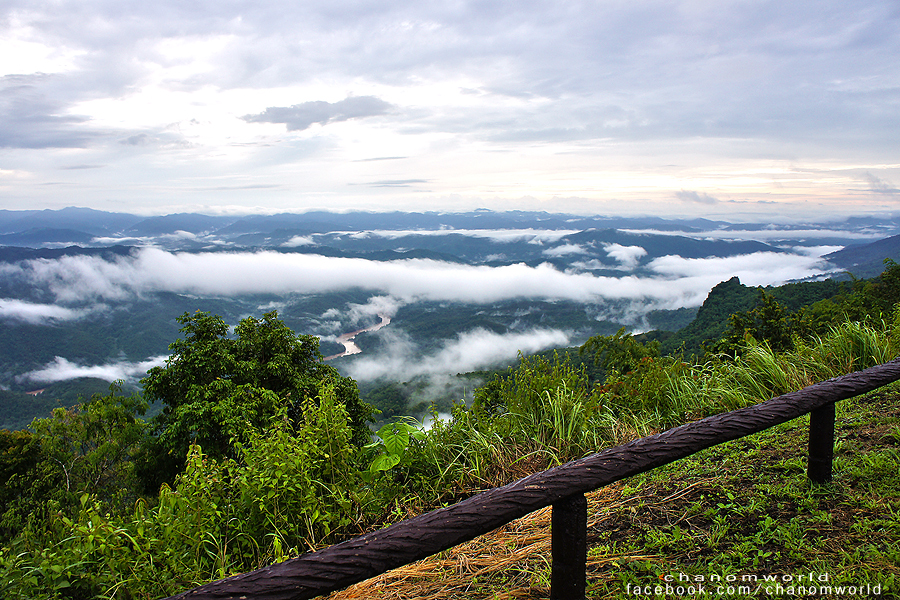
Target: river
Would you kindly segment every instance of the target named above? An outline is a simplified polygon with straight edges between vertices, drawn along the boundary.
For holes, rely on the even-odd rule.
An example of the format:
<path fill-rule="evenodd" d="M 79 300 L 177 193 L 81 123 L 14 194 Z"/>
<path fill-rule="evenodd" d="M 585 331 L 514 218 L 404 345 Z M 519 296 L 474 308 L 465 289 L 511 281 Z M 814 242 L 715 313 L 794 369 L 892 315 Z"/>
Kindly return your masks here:
<path fill-rule="evenodd" d="M 344 346 L 345 350 L 340 353 L 325 357 L 324 360 L 331 360 L 337 358 L 361 353 L 362 351 L 353 339 L 359 334 L 376 331 L 388 325 L 391 321 L 390 317 L 379 314 L 381 322 L 375 325 L 343 334 L 338 337 L 336 341 Z"/>

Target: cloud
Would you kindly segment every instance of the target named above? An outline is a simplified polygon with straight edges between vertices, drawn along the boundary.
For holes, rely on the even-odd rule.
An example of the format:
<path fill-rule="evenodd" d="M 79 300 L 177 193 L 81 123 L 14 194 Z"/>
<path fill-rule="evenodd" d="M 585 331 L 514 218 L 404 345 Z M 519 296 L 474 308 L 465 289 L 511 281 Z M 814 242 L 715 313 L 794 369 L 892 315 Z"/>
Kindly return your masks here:
<path fill-rule="evenodd" d="M 573 261 L 569 263 L 570 269 L 581 270 L 603 270 L 612 268 L 611 266 L 604 263 L 597 259 L 593 259 L 586 261 Z"/>
<path fill-rule="evenodd" d="M 285 242 L 280 245 L 286 247 L 297 247 L 311 245 L 317 245 L 311 236 L 304 236 L 298 235 L 292 237 Z"/>
<path fill-rule="evenodd" d="M 869 185 L 869 189 L 872 193 L 889 196 L 895 196 L 900 195 L 900 188 L 880 178 L 869 172 L 865 172 L 864 178 Z"/>
<path fill-rule="evenodd" d="M 720 202 L 718 199 L 705 193 L 701 192 L 686 190 L 682 190 L 674 194 L 680 200 L 686 202 L 705 204 L 716 204 Z"/>
<path fill-rule="evenodd" d="M 542 253 L 547 256 L 556 257 L 574 254 L 583 254 L 587 252 L 584 248 L 576 244 L 566 244 L 543 250 Z"/>
<path fill-rule="evenodd" d="M 369 318 L 382 316 L 390 318 L 394 317 L 399 309 L 405 304 L 399 299 L 388 296 L 373 296 L 368 299 L 366 304 L 358 304 L 352 303 L 348 305 L 349 311 L 349 317 L 353 323 L 357 323 L 361 320 Z"/>
<path fill-rule="evenodd" d="M 546 230 L 530 228 L 526 229 L 449 229 L 421 230 L 370 230 L 352 233 L 353 237 L 362 237 L 375 236 L 390 239 L 394 239 L 411 236 L 448 236 L 455 235 L 479 238 L 485 238 L 497 243 L 513 243 L 522 241 L 539 244 L 556 242 L 563 238 L 580 232 L 582 230 Z"/>
<path fill-rule="evenodd" d="M 0 113 L 0 145 L 12 148 L 91 148 L 80 160 L 111 166 L 93 173 L 68 173 L 66 201 L 101 203 L 106 196 L 158 211 L 161 197 L 175 205 L 205 206 L 213 198 L 251 210 L 320 202 L 333 207 L 456 204 L 511 206 L 510 201 L 532 193 L 540 203 L 562 195 L 568 206 L 599 206 L 601 201 L 621 212 L 650 212 L 674 196 L 678 181 L 712 185 L 716 193 L 814 206 L 819 199 L 837 207 L 846 181 L 831 174 L 791 179 L 790 165 L 824 156 L 840 168 L 870 164 L 873 155 L 888 166 L 864 166 L 896 180 L 893 169 L 898 121 L 896 80 L 898 47 L 896 3 L 889 0 L 818 4 L 724 2 L 713 11 L 704 2 L 575 2 L 562 11 L 551 3 L 523 2 L 510 11 L 502 2 L 300 2 L 269 5 L 241 0 L 205 5 L 172 1 L 59 3 L 8 0 L 1 11 L 0 65 L 11 90 Z M 292 130 L 383 115 L 402 104 L 403 113 L 373 133 L 346 126 L 346 137 L 316 146 L 280 139 L 246 123 L 280 123 Z M 23 207 L 52 205 L 62 200 L 49 185 L 70 153 L 14 156 L 34 177 L 8 195 Z M 275 186 L 258 194 L 198 196 L 198 180 L 215 181 L 238 169 Z M 168 126 L 182 128 L 193 144 L 176 158 L 162 143 L 139 147 L 117 144 L 117 140 L 147 141 Z M 412 173 L 435 188 L 433 193 L 402 186 L 378 189 L 375 199 L 346 182 L 401 181 Z M 700 212 L 717 200 L 707 193 L 683 190 L 676 208 Z M 367 159 L 409 157 L 410 169 L 396 171 Z M 329 98 L 338 102 L 298 102 L 297 98 Z M 575 190 L 590 190 L 586 199 L 570 199 Z"/>
<path fill-rule="evenodd" d="M 726 272 L 738 277 L 743 284 L 750 286 L 765 286 L 777 282 L 783 282 L 803 277 L 799 274 L 808 270 L 811 265 L 823 266 L 821 258 L 804 254 L 788 254 L 769 252 L 761 252 L 752 254 L 723 258 L 712 257 L 700 259 L 666 256 L 652 260 L 648 265 L 650 269 L 677 282 L 719 279 Z"/>
<path fill-rule="evenodd" d="M 55 305 L 39 304 L 12 299 L 0 299 L 0 318 L 20 321 L 31 324 L 42 324 L 56 322 L 77 320 L 94 311 L 91 309 L 73 309 Z"/>
<path fill-rule="evenodd" d="M 745 240 L 770 242 L 770 241 L 793 240 L 800 241 L 827 238 L 869 240 L 881 239 L 885 237 L 884 231 L 854 231 L 831 229 L 826 227 L 817 229 L 805 228 L 789 229 L 773 227 L 768 227 L 764 229 L 729 229 L 711 230 L 699 232 L 695 231 L 644 229 L 621 229 L 626 233 L 676 236 L 704 240 Z"/>
<path fill-rule="evenodd" d="M 0 78 L 0 147 L 7 148 L 37 149 L 58 148 L 85 148 L 94 136 L 91 132 L 77 130 L 76 126 L 90 120 L 85 116 L 66 114 L 66 104 L 64 100 L 55 98 L 45 91 L 52 77 L 39 74 L 30 76 L 10 75 Z"/>
<path fill-rule="evenodd" d="M 639 246 L 625 246 L 615 243 L 610 244 L 605 244 L 604 248 L 608 256 L 619 262 L 622 268 L 632 270 L 638 266 L 640 258 L 647 255 L 647 251 L 643 248 Z"/>
<path fill-rule="evenodd" d="M 121 362 L 92 366 L 80 365 L 58 356 L 52 362 L 39 369 L 17 376 L 16 380 L 20 382 L 29 381 L 39 383 L 50 383 L 78 378 L 87 377 L 102 379 L 110 382 L 121 380 L 129 381 L 139 379 L 145 376 L 148 370 L 156 366 L 163 366 L 168 356 L 162 356 L 152 357 L 147 360 L 138 362 Z"/>
<path fill-rule="evenodd" d="M 333 103 L 322 101 L 313 101 L 287 107 L 269 107 L 262 113 L 254 115 L 245 115 L 242 119 L 251 123 L 282 123 L 287 125 L 288 131 L 302 131 L 317 123 L 323 125 L 330 123 L 381 115 L 388 113 L 392 105 L 374 96 L 351 96 L 343 100 Z"/>
<path fill-rule="evenodd" d="M 401 187 L 409 187 L 416 184 L 421 184 L 428 183 L 428 180 L 422 179 L 402 179 L 398 180 L 384 180 L 371 182 L 366 185 L 374 187 L 384 187 L 388 188 Z"/>
<path fill-rule="evenodd" d="M 443 346 L 432 354 L 423 356 L 404 333 L 386 328 L 381 332 L 387 345 L 388 351 L 372 357 L 364 356 L 355 360 L 346 367 L 350 376 L 357 380 L 368 381 L 386 377 L 394 379 L 410 379 L 414 377 L 463 373 L 515 360 L 519 352 L 530 354 L 549 348 L 564 346 L 569 343 L 569 335 L 565 332 L 553 329 L 535 329 L 524 332 L 499 334 L 479 328 L 458 334 L 456 338 L 444 341 Z"/>
<path fill-rule="evenodd" d="M 120 144 L 135 146 L 144 146 L 149 144 L 153 142 L 149 134 L 145 133 L 139 133 L 120 140 Z"/>
<path fill-rule="evenodd" d="M 403 303 L 424 300 L 489 304 L 508 299 L 569 300 L 586 303 L 601 303 L 608 300 L 629 300 L 655 308 L 699 306 L 712 286 L 737 274 L 752 285 L 777 284 L 822 273 L 825 266 L 821 258 L 805 255 L 765 252 L 722 258 L 686 259 L 675 256 L 658 257 L 647 265 L 656 276 L 611 277 L 561 271 L 549 264 L 530 266 L 521 263 L 501 266 L 467 265 L 424 259 L 385 261 L 276 252 L 240 252 L 174 253 L 155 248 L 143 248 L 130 256 L 108 261 L 98 257 L 74 256 L 26 261 L 1 267 L 5 274 L 22 278 L 51 292 L 61 303 L 126 300 L 133 296 L 161 291 L 206 296 L 224 296 L 264 293 L 294 293 L 311 294 L 364 288 Z M 636 260 L 641 251 L 636 246 L 612 250 L 624 260 Z"/>

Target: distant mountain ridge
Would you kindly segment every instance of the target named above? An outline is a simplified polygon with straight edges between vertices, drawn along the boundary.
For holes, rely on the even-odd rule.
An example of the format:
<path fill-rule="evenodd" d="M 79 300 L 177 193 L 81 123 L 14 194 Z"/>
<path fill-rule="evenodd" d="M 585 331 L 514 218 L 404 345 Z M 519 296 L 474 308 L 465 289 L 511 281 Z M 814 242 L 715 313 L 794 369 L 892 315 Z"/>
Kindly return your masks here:
<path fill-rule="evenodd" d="M 270 233 L 280 229 L 299 229 L 313 232 L 385 230 L 494 229 L 538 228 L 549 230 L 574 229 L 626 229 L 692 233 L 717 230 L 771 230 L 771 225 L 756 223 L 743 224 L 702 218 L 672 219 L 651 216 L 639 217 L 588 216 L 534 211 L 512 211 L 498 212 L 483 210 L 456 212 L 371 212 L 357 211 L 342 213 L 322 211 L 312 211 L 266 215 L 210 215 L 198 213 L 180 213 L 150 217 L 75 207 L 69 207 L 59 210 L 0 210 L 0 234 L 11 234 L 39 228 L 75 230 L 96 236 L 121 235 L 140 236 L 173 234 L 179 231 L 194 233 L 213 232 L 228 236 L 250 233 Z M 829 223 L 829 227 L 857 230 L 864 229 L 883 231 L 885 237 L 900 233 L 900 222 L 892 216 L 884 219 L 852 217 L 841 223 Z M 799 225 L 783 226 L 785 230 L 807 227 L 827 227 L 823 224 Z"/>
<path fill-rule="evenodd" d="M 855 276 L 861 278 L 868 278 L 877 276 L 884 270 L 884 259 L 890 258 L 900 262 L 900 235 L 896 235 L 868 244 L 848 247 L 824 256 L 829 262 L 850 272 Z"/>

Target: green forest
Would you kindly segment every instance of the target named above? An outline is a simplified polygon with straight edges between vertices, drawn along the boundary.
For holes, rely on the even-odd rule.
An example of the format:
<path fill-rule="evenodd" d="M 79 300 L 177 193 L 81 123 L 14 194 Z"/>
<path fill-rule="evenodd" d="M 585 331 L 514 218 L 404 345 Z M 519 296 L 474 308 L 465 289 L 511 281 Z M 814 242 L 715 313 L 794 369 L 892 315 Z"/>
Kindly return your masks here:
<path fill-rule="evenodd" d="M 385 420 L 378 407 L 361 400 L 357 383 L 322 361 L 318 338 L 294 332 L 273 312 L 240 320 L 233 332 L 221 317 L 202 311 L 184 314 L 166 365 L 149 370 L 138 392 L 126 393 L 119 384 L 33 421 L 28 429 L 0 431 L 0 596 L 10 599 L 158 598 L 298 555 L 450 503 L 533 472 L 685 422 L 748 405 L 833 377 L 894 359 L 900 351 L 900 266 L 888 260 L 884 272 L 874 279 L 793 284 L 772 289 L 748 288 L 735 279 L 717 285 L 689 325 L 676 332 L 597 334 L 577 349 L 521 357 L 516 365 L 493 375 L 475 391 L 473 403 L 454 402 L 448 420 L 437 420 L 428 428 L 402 412 L 397 396 L 409 407 L 417 402 L 415 385 L 379 391 L 373 397 L 393 418 Z M 900 550 L 894 537 L 892 565 L 900 565 Z M 152 418 L 146 412 L 151 403 L 161 408 Z M 895 493 L 889 511 L 900 510 Z"/>

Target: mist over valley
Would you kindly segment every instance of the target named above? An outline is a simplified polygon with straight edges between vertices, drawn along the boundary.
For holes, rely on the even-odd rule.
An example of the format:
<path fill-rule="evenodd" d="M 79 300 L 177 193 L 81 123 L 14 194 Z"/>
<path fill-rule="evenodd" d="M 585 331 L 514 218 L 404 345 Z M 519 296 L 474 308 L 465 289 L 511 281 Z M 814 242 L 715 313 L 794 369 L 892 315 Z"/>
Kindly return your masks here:
<path fill-rule="evenodd" d="M 511 364 L 518 355 L 578 345 L 592 335 L 656 329 L 674 331 L 688 325 L 713 286 L 737 276 L 747 287 L 839 276 L 848 269 L 864 275 L 894 253 L 898 224 L 892 219 L 853 219 L 840 222 L 768 225 L 648 218 L 600 218 L 542 213 L 476 211 L 468 213 L 315 213 L 230 217 L 183 214 L 151 218 L 73 208 L 57 211 L 1 211 L 0 219 L 0 386 L 23 393 L 82 378 L 136 383 L 151 366 L 164 364 L 169 344 L 179 336 L 176 317 L 199 310 L 221 315 L 229 324 L 273 310 L 295 331 L 320 337 L 320 350 L 341 372 L 356 379 L 364 391 L 385 382 L 418 382 L 418 394 L 462 397 L 475 386 L 459 374 Z M 355 350 L 346 354 L 349 334 Z"/>

